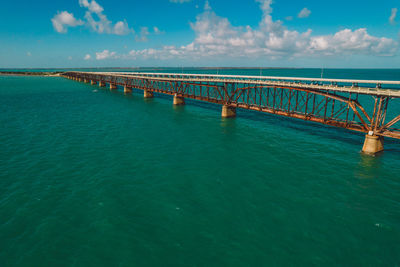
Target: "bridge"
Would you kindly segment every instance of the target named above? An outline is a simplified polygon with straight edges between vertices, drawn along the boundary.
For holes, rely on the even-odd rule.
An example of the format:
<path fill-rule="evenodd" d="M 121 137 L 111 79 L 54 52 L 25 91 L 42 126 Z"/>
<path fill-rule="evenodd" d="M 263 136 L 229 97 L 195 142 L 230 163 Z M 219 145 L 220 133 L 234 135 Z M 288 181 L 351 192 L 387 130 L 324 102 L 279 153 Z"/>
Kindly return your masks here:
<path fill-rule="evenodd" d="M 226 75 L 164 73 L 118 72 L 78 72 L 72 71 L 62 74 L 62 77 L 105 87 L 108 83 L 110 90 L 115 90 L 121 85 L 126 93 L 131 93 L 133 88 L 143 90 L 145 98 L 153 98 L 155 92 L 173 96 L 173 105 L 185 105 L 185 98 L 215 103 L 222 105 L 222 118 L 236 117 L 236 108 L 246 109 L 304 120 L 365 133 L 365 139 L 362 151 L 367 154 L 375 154 L 384 150 L 384 137 L 400 139 L 400 129 L 395 127 L 400 120 L 400 102 L 396 111 L 388 113 L 389 104 L 400 97 L 400 81 L 359 80 L 286 77 Z"/>

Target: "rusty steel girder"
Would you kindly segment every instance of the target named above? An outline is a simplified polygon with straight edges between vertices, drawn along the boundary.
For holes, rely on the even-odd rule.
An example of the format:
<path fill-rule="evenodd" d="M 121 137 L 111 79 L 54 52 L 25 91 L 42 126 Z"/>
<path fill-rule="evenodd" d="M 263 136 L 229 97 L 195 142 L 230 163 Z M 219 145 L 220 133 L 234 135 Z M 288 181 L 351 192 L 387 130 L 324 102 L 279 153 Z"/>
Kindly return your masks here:
<path fill-rule="evenodd" d="M 295 83 L 274 86 L 260 84 L 252 80 L 241 80 L 236 82 L 208 79 L 187 78 L 177 79 L 178 75 L 156 75 L 152 76 L 93 73 L 67 72 L 64 76 L 80 78 L 117 85 L 171 95 L 176 95 L 192 99 L 225 105 L 299 119 L 376 135 L 400 139 L 400 129 L 393 128 L 400 120 L 400 115 L 396 115 L 390 121 L 386 122 L 387 111 L 390 100 L 397 97 L 385 95 L 380 92 L 375 95 L 329 89 L 325 87 L 317 88 L 313 85 L 307 86 L 303 83 L 299 84 Z"/>

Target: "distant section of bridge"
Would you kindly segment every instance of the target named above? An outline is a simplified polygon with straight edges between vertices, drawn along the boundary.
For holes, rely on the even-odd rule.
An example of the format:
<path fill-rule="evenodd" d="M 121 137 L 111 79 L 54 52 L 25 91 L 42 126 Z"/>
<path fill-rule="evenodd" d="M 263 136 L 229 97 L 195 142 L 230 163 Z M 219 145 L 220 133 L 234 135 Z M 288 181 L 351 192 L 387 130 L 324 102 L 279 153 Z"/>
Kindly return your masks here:
<path fill-rule="evenodd" d="M 62 76 L 71 79 L 105 87 L 107 83 L 112 91 L 123 85 L 125 93 L 131 93 L 133 88 L 143 90 L 145 99 L 154 97 L 154 92 L 173 95 L 173 105 L 184 105 L 186 98 L 215 103 L 222 105 L 222 118 L 236 117 L 236 108 L 247 109 L 310 121 L 366 133 L 363 151 L 368 154 L 374 154 L 383 151 L 383 137 L 400 139 L 400 129 L 394 127 L 400 120 L 400 106 L 394 114 L 388 114 L 388 108 L 391 100 L 400 98 L 400 81 L 355 80 L 345 79 L 331 79 L 284 77 L 225 75 L 193 74 L 159 73 L 119 72 L 66 72 Z"/>

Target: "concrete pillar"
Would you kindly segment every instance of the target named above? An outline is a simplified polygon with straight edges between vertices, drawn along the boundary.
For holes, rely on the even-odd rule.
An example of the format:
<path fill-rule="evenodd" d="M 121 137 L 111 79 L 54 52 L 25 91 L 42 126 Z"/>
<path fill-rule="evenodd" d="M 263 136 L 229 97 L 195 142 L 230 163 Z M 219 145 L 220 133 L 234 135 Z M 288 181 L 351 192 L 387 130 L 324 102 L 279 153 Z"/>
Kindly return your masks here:
<path fill-rule="evenodd" d="M 80 82 L 83 82 L 83 78 L 78 78 L 79 83 Z"/>
<path fill-rule="evenodd" d="M 375 154 L 380 152 L 384 150 L 384 139 L 382 136 L 372 135 L 366 135 L 365 140 L 362 151 L 363 153 L 371 155 L 375 155 Z"/>
<path fill-rule="evenodd" d="M 110 90 L 114 90 L 117 89 L 117 85 L 112 83 L 110 83 Z"/>
<path fill-rule="evenodd" d="M 173 100 L 173 105 L 185 105 L 185 102 L 184 97 L 180 96 L 179 96 L 176 94 L 175 93 Z"/>
<path fill-rule="evenodd" d="M 89 83 L 91 81 L 88 79 L 84 79 L 85 84 L 86 83 Z"/>
<path fill-rule="evenodd" d="M 105 87 L 106 85 L 107 84 L 103 81 L 100 81 L 99 84 L 100 87 Z"/>
<path fill-rule="evenodd" d="M 227 105 L 223 105 L 222 108 L 222 118 L 231 118 L 236 117 L 236 108 L 232 106 Z"/>
<path fill-rule="evenodd" d="M 94 80 L 91 80 L 91 85 L 96 85 L 98 83 Z"/>
<path fill-rule="evenodd" d="M 124 87 L 124 92 L 125 94 L 132 93 L 132 88 L 126 85 Z"/>
<path fill-rule="evenodd" d="M 153 92 L 152 91 L 144 90 L 144 98 L 153 98 L 154 96 Z"/>

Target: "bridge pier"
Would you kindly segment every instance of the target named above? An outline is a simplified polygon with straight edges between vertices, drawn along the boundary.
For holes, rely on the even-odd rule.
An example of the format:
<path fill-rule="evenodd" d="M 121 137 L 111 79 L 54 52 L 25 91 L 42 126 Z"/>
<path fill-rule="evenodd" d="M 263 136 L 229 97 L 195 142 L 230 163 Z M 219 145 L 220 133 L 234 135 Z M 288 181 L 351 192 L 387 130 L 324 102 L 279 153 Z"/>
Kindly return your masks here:
<path fill-rule="evenodd" d="M 366 135 L 362 151 L 363 153 L 371 155 L 374 155 L 384 150 L 384 137 L 375 135 Z"/>
<path fill-rule="evenodd" d="M 124 87 L 124 92 L 125 94 L 132 93 L 132 88 L 126 85 Z"/>
<path fill-rule="evenodd" d="M 173 100 L 173 105 L 185 105 L 185 101 L 184 97 L 180 96 L 179 96 L 176 94 L 175 93 Z"/>
<path fill-rule="evenodd" d="M 91 81 L 88 79 L 84 79 L 84 83 L 89 83 Z"/>
<path fill-rule="evenodd" d="M 114 90 L 117 89 L 117 85 L 112 83 L 110 83 L 110 90 Z"/>
<path fill-rule="evenodd" d="M 148 90 L 144 90 L 144 98 L 153 98 L 154 96 L 153 92 Z"/>
<path fill-rule="evenodd" d="M 94 80 L 91 80 L 91 85 L 96 85 L 98 83 Z"/>
<path fill-rule="evenodd" d="M 236 117 L 236 108 L 232 106 L 228 105 L 223 105 L 222 108 L 222 118 L 231 118 Z"/>
<path fill-rule="evenodd" d="M 101 87 L 105 87 L 106 85 L 107 84 L 103 81 L 99 81 L 99 86 Z"/>

